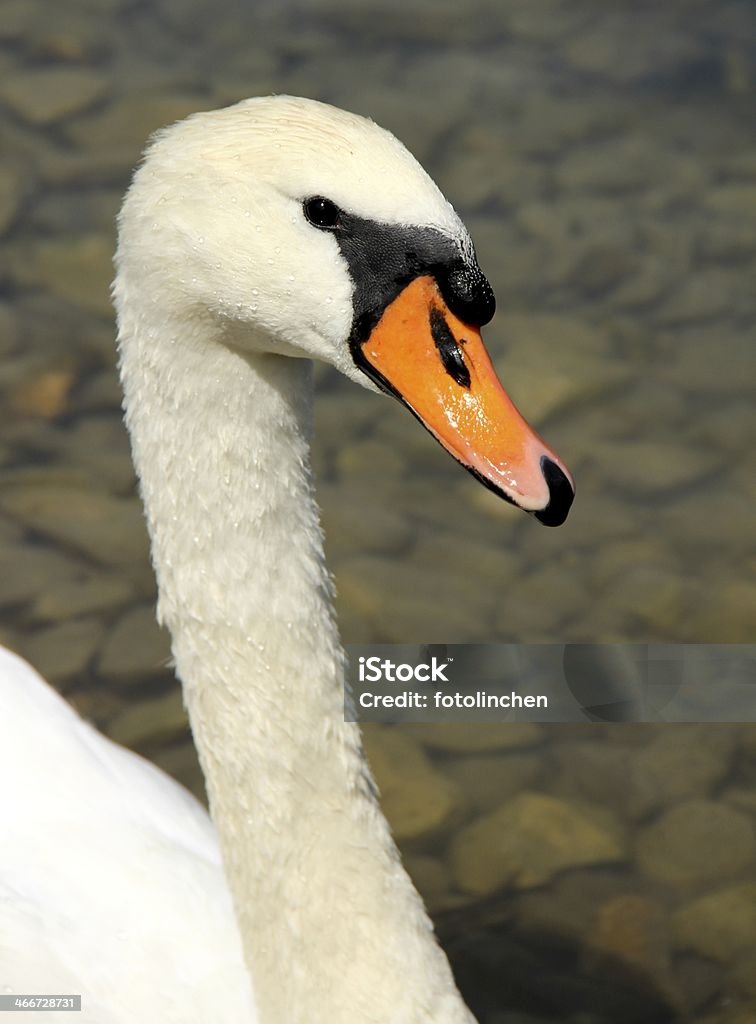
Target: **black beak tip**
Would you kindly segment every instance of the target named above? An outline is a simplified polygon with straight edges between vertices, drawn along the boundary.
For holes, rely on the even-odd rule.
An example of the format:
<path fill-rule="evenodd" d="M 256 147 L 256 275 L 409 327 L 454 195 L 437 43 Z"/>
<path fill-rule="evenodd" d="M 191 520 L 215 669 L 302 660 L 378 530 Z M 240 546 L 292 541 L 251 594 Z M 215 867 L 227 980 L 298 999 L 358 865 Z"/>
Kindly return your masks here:
<path fill-rule="evenodd" d="M 549 501 L 545 508 L 534 513 L 535 517 L 544 525 L 554 527 L 562 525 L 566 519 L 574 499 L 575 493 L 572 485 L 568 478 L 558 465 L 544 455 L 541 460 L 541 468 L 549 489 Z"/>

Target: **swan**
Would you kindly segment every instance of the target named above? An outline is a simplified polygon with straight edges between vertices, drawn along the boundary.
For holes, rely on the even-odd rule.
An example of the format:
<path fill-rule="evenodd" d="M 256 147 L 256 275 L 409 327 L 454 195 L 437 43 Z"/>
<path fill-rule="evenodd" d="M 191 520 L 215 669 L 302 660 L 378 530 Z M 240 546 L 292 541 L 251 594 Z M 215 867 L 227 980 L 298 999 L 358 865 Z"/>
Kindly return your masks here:
<path fill-rule="evenodd" d="M 0 653 L 0 993 L 82 993 L 80 1024 L 201 1022 L 205 1024 L 471 1024 L 423 905 L 398 856 L 362 754 L 359 730 L 343 716 L 343 663 L 309 465 L 312 359 L 325 361 L 365 388 L 398 397 L 451 454 L 487 486 L 551 526 L 563 522 L 573 498 L 573 482 L 559 459 L 523 421 L 499 384 L 478 330 L 494 313 L 494 298 L 464 225 L 428 175 L 396 138 L 370 121 L 311 100 L 275 95 L 192 116 L 154 136 L 120 210 L 114 293 L 125 416 L 146 514 L 159 593 L 158 616 L 171 632 L 173 654 L 207 786 L 212 821 L 192 796 L 150 764 L 97 734 L 15 654 Z"/>

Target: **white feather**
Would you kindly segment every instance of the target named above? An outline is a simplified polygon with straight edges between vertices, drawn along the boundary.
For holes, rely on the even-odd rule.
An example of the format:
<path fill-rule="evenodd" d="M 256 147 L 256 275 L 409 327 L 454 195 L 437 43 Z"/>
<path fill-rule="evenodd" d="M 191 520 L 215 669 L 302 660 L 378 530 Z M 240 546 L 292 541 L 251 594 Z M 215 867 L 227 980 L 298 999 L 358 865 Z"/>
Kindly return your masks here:
<path fill-rule="evenodd" d="M 335 240 L 305 223 L 302 197 L 326 192 L 360 216 L 436 227 L 466 250 L 470 239 L 443 195 L 399 142 L 370 122 L 310 101 L 276 96 L 193 117 L 156 136 L 127 196 L 120 218 L 115 296 L 127 421 L 147 514 L 163 619 L 168 625 L 219 838 L 197 802 L 153 767 L 110 743 L 82 722 L 22 661 L 5 652 L 0 664 L 0 992 L 82 993 L 84 1010 L 78 1024 L 200 1024 L 289 1024 L 471 1024 L 421 901 L 404 870 L 374 796 L 356 725 L 343 721 L 342 659 L 309 469 L 311 379 L 307 357 L 323 358 L 366 386 L 349 353 L 352 282 Z"/>
<path fill-rule="evenodd" d="M 21 658 L 0 649 L 0 993 L 82 994 L 81 1024 L 124 1024 L 134 1022 L 215 1022 L 225 1024 L 254 1020 L 253 1003 L 215 833 L 206 812 L 185 789 L 145 760 L 109 741 L 86 723 Z M 49 1021 L 49 1013 L 25 1012 L 23 1021 Z"/>

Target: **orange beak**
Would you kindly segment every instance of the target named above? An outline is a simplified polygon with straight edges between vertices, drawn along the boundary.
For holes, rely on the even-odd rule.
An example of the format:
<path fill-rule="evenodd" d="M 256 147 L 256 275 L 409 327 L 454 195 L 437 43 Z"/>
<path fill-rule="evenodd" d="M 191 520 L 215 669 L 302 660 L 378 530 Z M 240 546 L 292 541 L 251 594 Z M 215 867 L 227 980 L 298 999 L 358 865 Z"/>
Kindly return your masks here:
<path fill-rule="evenodd" d="M 417 277 L 388 305 L 362 347 L 361 356 L 367 372 L 398 396 L 453 457 L 491 489 L 549 525 L 558 526 L 565 520 L 574 496 L 574 484 L 565 466 L 520 415 L 498 380 L 478 329 L 461 321 L 446 305 L 433 276 Z"/>

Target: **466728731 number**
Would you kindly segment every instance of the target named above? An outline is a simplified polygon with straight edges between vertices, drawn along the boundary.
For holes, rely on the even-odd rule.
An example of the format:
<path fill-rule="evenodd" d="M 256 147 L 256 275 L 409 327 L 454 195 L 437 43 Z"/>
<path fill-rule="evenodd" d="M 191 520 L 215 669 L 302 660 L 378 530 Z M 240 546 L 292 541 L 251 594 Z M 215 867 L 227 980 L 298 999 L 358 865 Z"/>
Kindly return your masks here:
<path fill-rule="evenodd" d="M 0 1011 L 22 1011 L 26 1010 L 47 1011 L 81 1011 L 81 994 L 58 994 L 54 995 L 40 994 L 15 994 L 7 993 L 0 993 Z"/>

